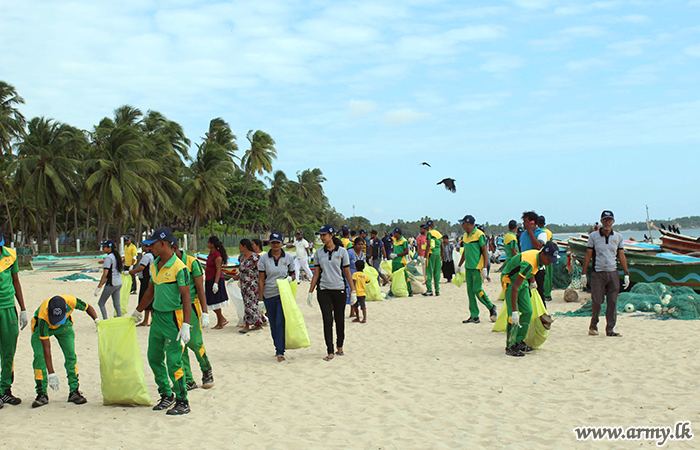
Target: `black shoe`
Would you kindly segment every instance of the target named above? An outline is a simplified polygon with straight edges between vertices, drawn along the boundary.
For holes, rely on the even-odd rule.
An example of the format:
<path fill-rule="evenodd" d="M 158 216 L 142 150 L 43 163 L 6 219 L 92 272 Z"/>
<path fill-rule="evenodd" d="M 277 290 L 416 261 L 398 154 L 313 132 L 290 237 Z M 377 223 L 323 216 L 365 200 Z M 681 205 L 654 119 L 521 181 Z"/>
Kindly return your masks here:
<path fill-rule="evenodd" d="M 436 291 L 435 296 L 440 296 L 440 294 L 441 293 L 437 292 Z"/>
<path fill-rule="evenodd" d="M 178 400 L 172 408 L 167 411 L 166 415 L 182 415 L 190 413 L 190 409 L 188 401 Z"/>
<path fill-rule="evenodd" d="M 413 297 L 413 294 L 411 293 L 409 293 L 408 297 Z"/>
<path fill-rule="evenodd" d="M 47 404 L 48 404 L 49 400 L 47 395 L 45 394 L 38 394 L 32 404 L 32 408 L 35 408 L 43 406 Z"/>
<path fill-rule="evenodd" d="M 551 297 L 546 297 L 543 299 L 545 302 L 549 302 L 552 301 L 552 297 L 550 296 Z"/>
<path fill-rule="evenodd" d="M 157 405 L 153 406 L 153 410 L 158 411 L 167 409 L 175 403 L 175 398 L 174 394 L 167 396 L 163 394 L 161 394 L 161 398 Z"/>
<path fill-rule="evenodd" d="M 77 389 L 70 393 L 67 401 L 72 402 L 78 405 L 87 403 L 87 400 L 78 389 Z"/>
<path fill-rule="evenodd" d="M 207 389 L 211 388 L 214 384 L 214 380 L 213 373 L 212 369 L 210 369 L 204 372 L 203 371 L 202 382 L 202 388 Z"/>
<path fill-rule="evenodd" d="M 531 347 L 524 343 L 524 341 L 521 341 L 521 342 L 515 345 L 514 347 L 524 353 L 528 353 L 534 351 L 534 348 Z"/>
<path fill-rule="evenodd" d="M 480 323 L 480 319 L 478 317 L 476 318 L 471 317 L 468 319 L 463 321 L 462 323 L 468 324 L 469 323 L 479 324 Z"/>
<path fill-rule="evenodd" d="M 189 391 L 198 388 L 196 382 L 192 381 L 186 383 L 186 389 Z"/>
<path fill-rule="evenodd" d="M 420 294 L 423 296 L 433 296 L 433 292 L 431 291 L 427 291 L 427 292 Z"/>
<path fill-rule="evenodd" d="M 21 403 L 21 399 L 12 395 L 11 390 L 10 388 L 6 389 L 4 393 L 0 398 L 0 404 L 3 404 L 18 405 Z"/>
<path fill-rule="evenodd" d="M 490 314 L 490 318 L 491 322 L 496 322 L 497 320 L 498 315 L 496 306 L 495 305 L 489 310 Z"/>
<path fill-rule="evenodd" d="M 505 350 L 506 355 L 510 356 L 519 357 L 524 357 L 525 355 L 524 353 L 517 349 L 517 345 L 516 345 Z"/>

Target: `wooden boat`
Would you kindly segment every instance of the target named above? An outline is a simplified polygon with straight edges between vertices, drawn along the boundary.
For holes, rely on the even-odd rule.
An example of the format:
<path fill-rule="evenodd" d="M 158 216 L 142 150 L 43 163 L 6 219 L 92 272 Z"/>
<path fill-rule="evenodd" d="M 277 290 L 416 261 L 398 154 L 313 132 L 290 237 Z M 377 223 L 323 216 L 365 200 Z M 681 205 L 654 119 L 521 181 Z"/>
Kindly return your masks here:
<path fill-rule="evenodd" d="M 104 260 L 104 255 L 86 256 L 58 257 L 51 255 L 36 255 L 30 262 L 33 270 L 52 271 L 73 271 L 97 268 L 101 267 Z"/>
<path fill-rule="evenodd" d="M 694 238 L 662 230 L 658 230 L 662 233 L 661 241 L 662 240 L 661 246 L 664 250 L 671 251 L 676 253 L 685 254 L 700 252 L 700 241 Z"/>
<path fill-rule="evenodd" d="M 624 252 L 628 262 L 629 263 L 652 263 L 661 264 L 668 263 L 670 259 L 660 256 L 661 249 L 655 253 L 649 253 L 641 251 L 636 251 L 630 250 L 625 245 Z M 587 241 L 579 237 L 574 237 L 568 239 L 568 248 L 574 257 L 581 262 L 584 260 L 587 249 Z"/>
<path fill-rule="evenodd" d="M 697 262 L 677 263 L 673 262 L 667 263 L 628 263 L 629 274 L 631 283 L 644 282 L 659 282 L 667 285 L 678 286 L 686 286 L 700 293 L 700 257 Z"/>

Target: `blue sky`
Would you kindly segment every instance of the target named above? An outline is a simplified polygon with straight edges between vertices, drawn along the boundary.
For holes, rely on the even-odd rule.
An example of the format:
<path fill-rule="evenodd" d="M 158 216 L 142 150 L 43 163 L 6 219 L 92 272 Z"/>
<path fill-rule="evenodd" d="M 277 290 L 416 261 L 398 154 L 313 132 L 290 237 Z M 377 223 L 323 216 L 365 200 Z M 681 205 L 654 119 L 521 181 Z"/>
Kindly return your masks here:
<path fill-rule="evenodd" d="M 332 205 L 348 217 L 353 210 L 375 222 L 431 216 L 455 220 L 470 212 L 479 222 L 504 223 L 529 208 L 546 215 L 550 223 L 589 223 L 598 219 L 601 209 L 613 209 L 619 222 L 643 220 L 647 203 L 653 218 L 698 215 L 700 111 L 700 1 L 597 1 L 518 0 L 495 2 L 407 1 L 327 1 L 259 0 L 254 2 L 158 1 L 0 1 L 0 79 L 14 85 L 27 102 L 21 109 L 27 117 L 46 116 L 88 129 L 123 103 L 158 111 L 183 125 L 192 142 L 198 142 L 214 116 L 230 122 L 243 151 L 248 129 L 263 129 L 276 140 L 279 157 L 274 166 L 290 175 L 305 168 L 320 167 L 328 179 L 324 187 Z M 457 180 L 456 195 L 435 184 L 446 176 Z M 427 160 L 433 168 L 418 165 Z"/>

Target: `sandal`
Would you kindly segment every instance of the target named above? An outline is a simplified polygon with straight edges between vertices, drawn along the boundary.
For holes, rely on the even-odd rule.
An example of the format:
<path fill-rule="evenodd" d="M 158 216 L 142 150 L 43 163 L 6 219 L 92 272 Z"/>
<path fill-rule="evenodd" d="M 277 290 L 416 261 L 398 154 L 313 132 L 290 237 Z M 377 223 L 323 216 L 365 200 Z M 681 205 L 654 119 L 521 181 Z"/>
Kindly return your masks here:
<path fill-rule="evenodd" d="M 282 362 L 286 360 L 284 356 L 282 355 L 276 355 L 277 359 L 278 362 Z"/>
<path fill-rule="evenodd" d="M 622 337 L 622 335 L 616 332 L 611 332 L 613 333 L 608 333 L 607 336 L 610 337 Z"/>
<path fill-rule="evenodd" d="M 333 355 L 331 354 L 332 355 L 328 355 L 322 359 L 325 361 L 327 361 L 327 362 L 332 360 L 333 359 Z"/>
<path fill-rule="evenodd" d="M 335 354 L 339 356 L 344 356 L 344 354 L 343 350 L 340 350 L 335 353 Z"/>

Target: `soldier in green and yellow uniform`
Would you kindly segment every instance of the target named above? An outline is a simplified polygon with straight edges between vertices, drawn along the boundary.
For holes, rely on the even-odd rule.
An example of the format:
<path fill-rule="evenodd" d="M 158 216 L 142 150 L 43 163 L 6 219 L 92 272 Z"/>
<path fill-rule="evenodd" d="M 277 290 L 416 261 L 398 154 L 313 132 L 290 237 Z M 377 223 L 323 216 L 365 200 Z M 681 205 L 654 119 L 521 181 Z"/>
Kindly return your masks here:
<path fill-rule="evenodd" d="M 428 220 L 426 224 L 427 230 L 426 273 L 426 280 L 427 292 L 421 295 L 426 296 L 433 296 L 433 279 L 434 281 L 435 296 L 439 296 L 440 292 L 439 283 L 441 277 L 442 259 L 441 253 L 442 237 L 441 233 L 434 229 L 434 224 L 432 220 Z"/>
<path fill-rule="evenodd" d="M 190 278 L 190 294 L 192 301 L 192 320 L 191 337 L 187 345 L 183 351 L 183 358 L 182 362 L 185 374 L 186 385 L 187 391 L 198 387 L 194 380 L 190 364 L 189 353 L 188 348 L 194 352 L 203 374 L 202 381 L 202 387 L 207 390 L 214 385 L 213 372 L 208 356 L 204 347 L 202 329 L 209 327 L 209 319 L 204 288 L 204 270 L 196 257 L 188 255 L 180 250 L 176 244 L 173 248 L 174 252 L 185 264 L 189 272 Z"/>
<path fill-rule="evenodd" d="M 463 252 L 460 260 L 459 267 L 464 263 L 465 277 L 469 301 L 470 317 L 462 323 L 480 323 L 477 299 L 489 309 L 491 322 L 495 322 L 497 318 L 497 311 L 495 306 L 491 303 L 482 286 L 482 281 L 487 275 L 486 263 L 489 257 L 484 233 L 476 227 L 474 217 L 470 215 L 466 215 L 463 219 L 459 220 L 465 232 L 462 239 L 463 245 Z"/>
<path fill-rule="evenodd" d="M 176 243 L 176 239 L 167 227 L 162 227 L 155 230 L 151 238 L 142 242 L 150 246 L 155 259 L 150 268 L 151 272 L 150 285 L 132 316 L 140 318 L 141 312 L 153 300 L 153 319 L 149 331 L 148 358 L 161 398 L 153 410 L 163 410 L 175 405 L 167 411 L 167 415 L 178 415 L 190 413 L 182 363 L 183 349 L 190 339 L 191 302 L 189 272 L 186 265 L 173 253 L 172 246 Z"/>
<path fill-rule="evenodd" d="M 37 395 L 32 405 L 33 409 L 48 404 L 47 385 L 55 391 L 59 390 L 59 380 L 55 372 L 52 360 L 50 340 L 51 335 L 56 338 L 63 353 L 70 391 L 68 401 L 77 404 L 83 404 L 88 402 L 79 390 L 77 358 L 75 354 L 75 334 L 73 330 L 73 323 L 72 314 L 74 310 L 86 311 L 96 324 L 99 320 L 94 309 L 86 303 L 76 297 L 68 295 L 61 295 L 52 297 L 44 301 L 36 311 L 32 320 L 32 329 L 31 344 L 34 356 L 33 361 L 34 375 Z"/>
<path fill-rule="evenodd" d="M 20 328 L 24 329 L 28 324 L 28 320 L 18 273 L 19 271 L 16 252 L 14 249 L 6 247 L 2 233 L 2 229 L 0 227 L 0 408 L 6 403 L 12 405 L 18 405 L 22 400 L 12 394 L 11 388 L 14 378 L 14 360 Z M 15 304 L 15 297 L 20 307 L 19 318 Z"/>
<path fill-rule="evenodd" d="M 393 251 L 389 256 L 392 261 L 392 273 L 402 268 L 407 269 L 407 261 L 406 257 L 409 251 L 409 245 L 407 240 L 403 237 L 401 228 L 396 227 L 393 231 Z M 412 297 L 412 290 L 409 276 L 407 270 L 404 270 L 409 297 Z"/>
<path fill-rule="evenodd" d="M 520 253 L 512 258 L 505 266 L 502 272 L 502 281 L 507 285 L 505 303 L 510 320 L 507 326 L 507 334 L 506 355 L 519 357 L 524 356 L 524 352 L 533 350 L 523 342 L 527 334 L 532 314 L 532 309 L 528 279 L 538 273 L 542 268 L 556 262 L 558 257 L 558 247 L 553 242 L 549 242 L 539 250 L 530 250 Z"/>

